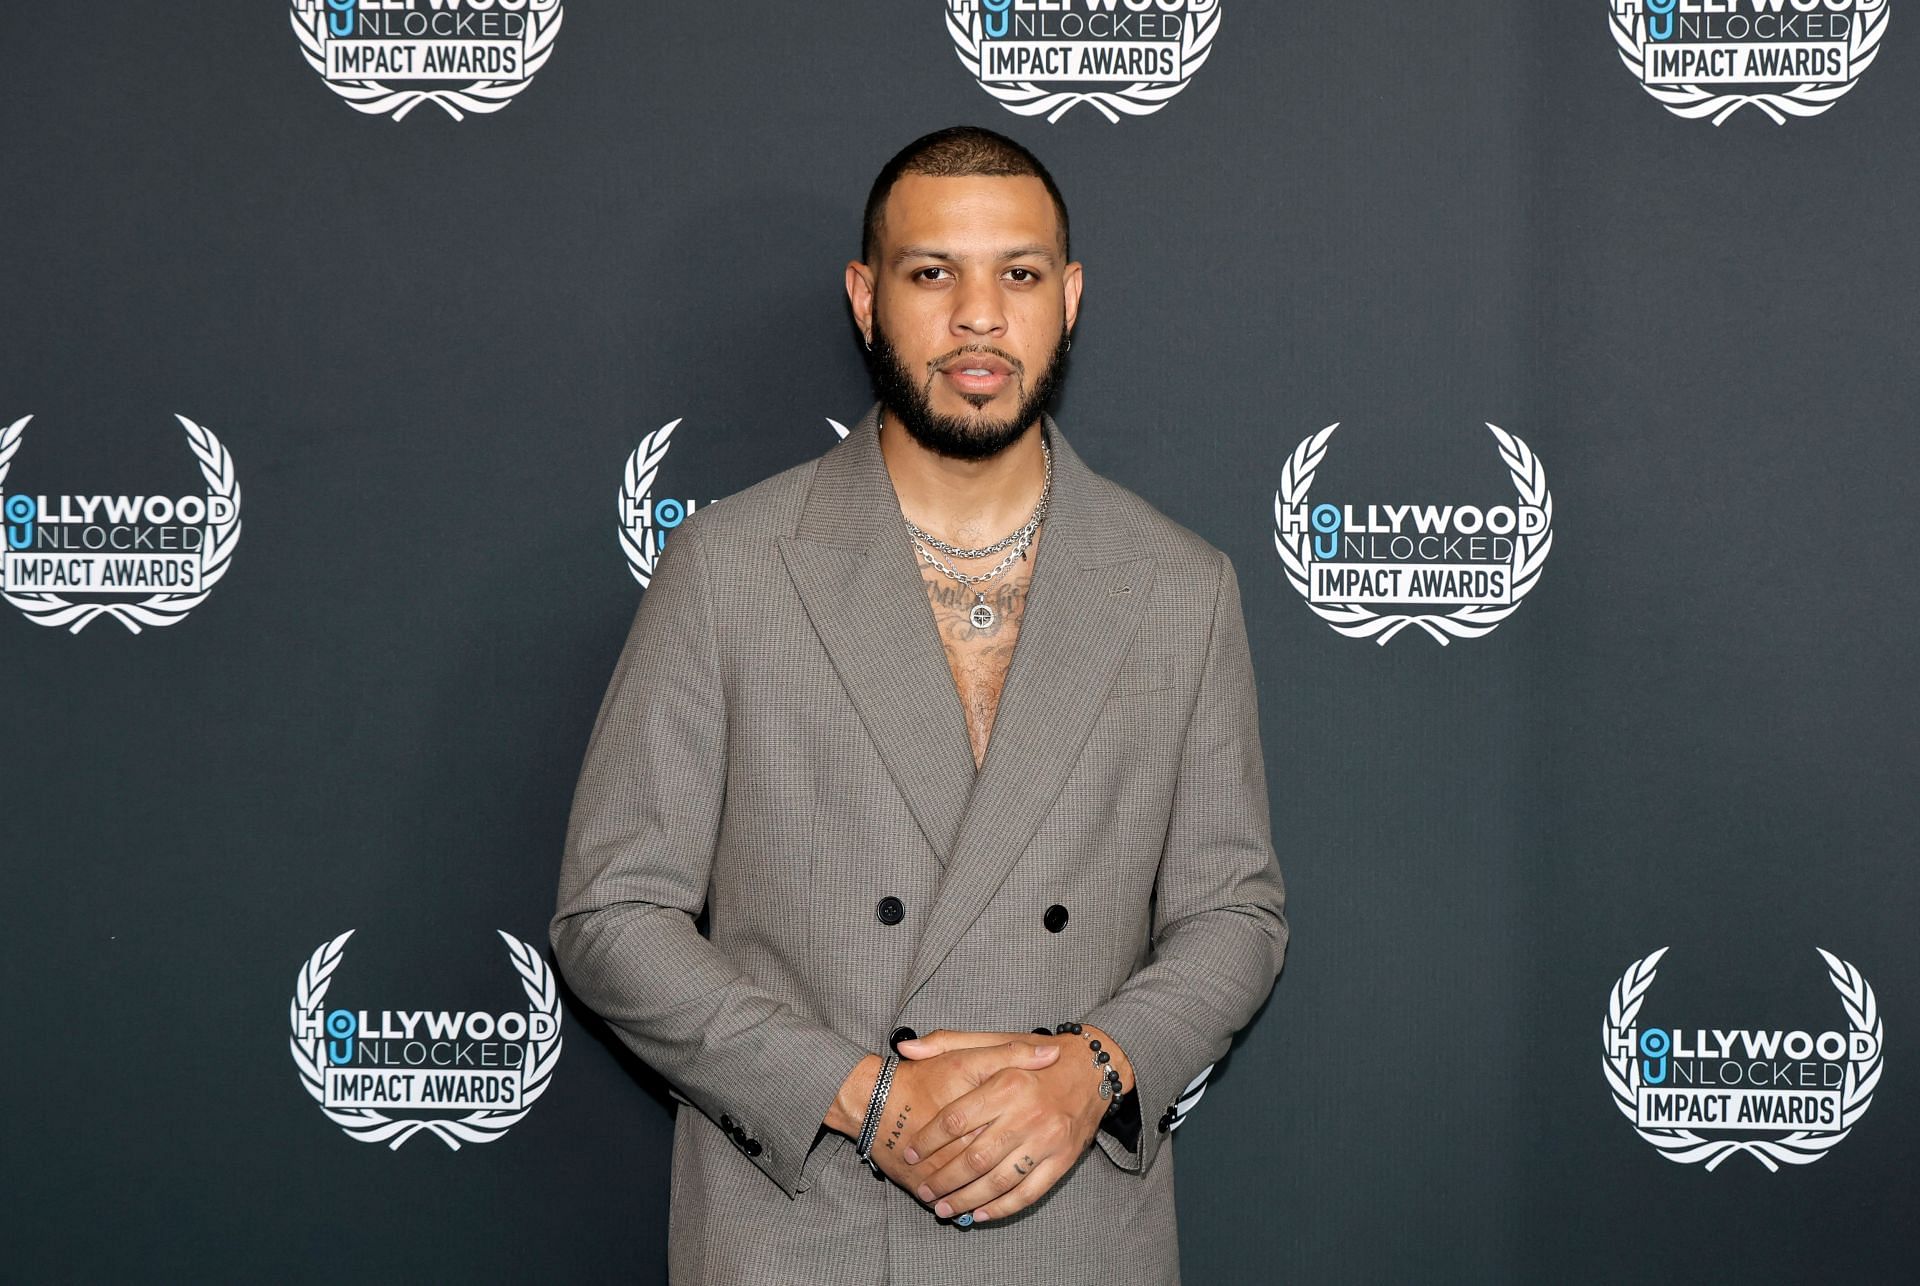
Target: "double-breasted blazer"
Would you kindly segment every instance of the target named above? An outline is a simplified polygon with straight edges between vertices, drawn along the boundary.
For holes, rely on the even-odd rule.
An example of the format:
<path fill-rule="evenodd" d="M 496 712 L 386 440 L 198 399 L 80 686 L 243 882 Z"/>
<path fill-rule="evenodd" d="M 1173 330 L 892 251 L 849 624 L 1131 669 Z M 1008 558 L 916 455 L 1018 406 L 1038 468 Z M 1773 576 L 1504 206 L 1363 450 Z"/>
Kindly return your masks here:
<path fill-rule="evenodd" d="M 698 511 L 674 532 L 638 609 L 591 734 L 570 817 L 551 939 L 569 986 L 675 1090 L 669 1256 L 673 1283 L 832 1286 L 1031 1280 L 1043 1264 L 1050 1280 L 1137 1286 L 1179 1281 L 1169 1109 L 1259 1009 L 1280 971 L 1288 937 L 1282 881 L 1272 846 L 1253 677 L 1235 571 L 1224 554 L 1086 466 L 1049 417 L 1056 472 L 1022 622 L 984 762 L 976 771 L 957 691 L 880 449 L 877 407 L 826 454 Z M 1034 1206 L 963 1229 L 859 1164 L 852 1141 L 822 1125 L 843 1082 L 864 1054 L 885 1051 L 898 1028 L 1027 1031 L 1069 1019 L 1104 1028 L 1133 1064 L 1140 1128 L 1108 1130 Z"/>

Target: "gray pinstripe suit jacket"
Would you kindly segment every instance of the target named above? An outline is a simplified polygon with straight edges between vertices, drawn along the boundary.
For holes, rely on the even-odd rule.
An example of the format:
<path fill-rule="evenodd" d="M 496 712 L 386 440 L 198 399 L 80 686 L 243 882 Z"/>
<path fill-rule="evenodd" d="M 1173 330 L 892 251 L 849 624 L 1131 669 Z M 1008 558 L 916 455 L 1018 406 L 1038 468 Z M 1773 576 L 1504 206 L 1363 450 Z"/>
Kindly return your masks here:
<path fill-rule="evenodd" d="M 958 698 L 879 447 L 877 408 L 827 454 L 699 511 L 675 532 L 636 616 L 593 730 L 569 823 L 552 940 L 568 983 L 677 1092 L 669 1250 L 673 1283 L 832 1286 L 1029 1280 L 1042 1263 L 1059 1279 L 1118 1286 L 1179 1281 L 1172 1150 L 1155 1120 L 1254 1014 L 1278 977 L 1287 941 L 1283 887 L 1272 846 L 1252 673 L 1236 579 L 1226 556 L 1084 464 L 1049 418 L 1056 477 L 1023 622 L 984 764 L 976 774 Z M 1069 1018 L 1103 1027 L 1131 1060 L 1145 1124 L 1132 1150 L 1108 1133 L 1032 1208 L 967 1230 L 938 1220 L 909 1194 L 859 1165 L 851 1141 L 821 1125 L 846 1075 L 898 1027 L 1025 1031 Z M 899 924 L 881 923 L 875 903 L 891 895 L 906 906 Z M 1057 933 L 1042 926 L 1054 903 L 1070 913 Z"/>

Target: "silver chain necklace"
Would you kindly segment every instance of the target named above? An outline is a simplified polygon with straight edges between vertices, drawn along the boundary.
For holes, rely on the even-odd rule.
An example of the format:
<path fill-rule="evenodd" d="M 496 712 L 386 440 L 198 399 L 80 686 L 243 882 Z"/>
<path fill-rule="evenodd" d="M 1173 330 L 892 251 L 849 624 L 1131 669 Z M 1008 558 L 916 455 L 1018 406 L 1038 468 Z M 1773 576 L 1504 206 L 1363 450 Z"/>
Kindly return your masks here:
<path fill-rule="evenodd" d="M 1041 438 L 1044 462 L 1043 489 L 1035 510 L 1027 523 L 993 544 L 976 549 L 961 548 L 947 543 L 925 531 L 903 516 L 909 531 L 918 541 L 954 558 L 975 559 L 989 557 L 1032 535 L 1045 515 L 1049 502 L 1053 462 L 1050 447 L 1043 431 Z"/>
<path fill-rule="evenodd" d="M 1000 563 L 989 572 L 978 574 L 965 573 L 942 562 L 930 551 L 916 542 L 916 548 L 926 562 L 957 582 L 970 587 L 982 584 L 1001 574 L 1018 558 L 1024 558 L 1031 543 L 1030 533 L 1006 554 Z M 969 619 L 974 628 L 984 630 L 992 627 L 997 618 L 994 608 L 985 601 L 984 591 L 976 589 L 976 601 L 969 611 Z"/>
<path fill-rule="evenodd" d="M 1043 431 L 1041 438 L 1045 467 L 1043 490 L 1032 515 L 1024 525 L 997 542 L 979 549 L 959 548 L 932 536 L 902 515 L 917 551 L 926 563 L 961 585 L 975 589 L 976 601 L 969 612 L 969 622 L 978 630 L 992 629 L 998 614 L 977 587 L 1004 573 L 1016 559 L 1024 558 L 1048 507 L 1052 475 L 1052 455 Z M 935 557 L 928 545 L 956 558 L 984 558 L 1002 550 L 1008 551 L 995 567 L 984 573 L 966 573 Z"/>

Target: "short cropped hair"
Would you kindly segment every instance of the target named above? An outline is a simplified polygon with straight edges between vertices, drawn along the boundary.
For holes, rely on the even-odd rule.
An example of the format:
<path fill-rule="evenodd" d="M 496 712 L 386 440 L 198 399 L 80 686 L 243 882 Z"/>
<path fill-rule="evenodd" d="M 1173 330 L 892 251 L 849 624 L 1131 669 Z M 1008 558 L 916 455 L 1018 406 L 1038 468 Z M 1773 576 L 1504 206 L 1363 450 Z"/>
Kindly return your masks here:
<path fill-rule="evenodd" d="M 899 179 L 909 174 L 936 177 L 1032 177 L 1041 180 L 1055 207 L 1064 255 L 1071 260 L 1068 211 L 1063 197 L 1051 174 L 1031 152 L 1010 138 L 978 126 L 955 126 L 926 135 L 910 143 L 887 162 L 873 184 L 865 209 L 861 250 L 862 260 L 870 264 L 880 236 L 885 202 Z"/>

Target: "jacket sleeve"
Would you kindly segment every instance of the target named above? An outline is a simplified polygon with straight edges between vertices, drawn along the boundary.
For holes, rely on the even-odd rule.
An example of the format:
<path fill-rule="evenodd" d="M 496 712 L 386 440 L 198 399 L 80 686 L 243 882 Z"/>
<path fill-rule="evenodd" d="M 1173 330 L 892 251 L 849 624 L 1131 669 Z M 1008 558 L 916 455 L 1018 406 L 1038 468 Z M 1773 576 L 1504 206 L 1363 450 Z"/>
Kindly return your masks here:
<path fill-rule="evenodd" d="M 694 926 L 706 898 L 726 782 L 727 715 L 703 549 L 692 520 L 675 533 L 636 614 L 594 725 L 571 809 L 550 937 L 563 974 L 580 1000 L 606 1020 L 623 1042 L 671 1083 L 677 1093 L 727 1131 L 736 1147 L 792 1198 L 813 1184 L 804 1169 L 841 1085 L 867 1051 L 762 988 Z"/>
<path fill-rule="evenodd" d="M 1135 1147 L 1110 1130 L 1097 1133 L 1098 1144 L 1121 1169 L 1144 1174 L 1202 1077 L 1266 999 L 1283 965 L 1288 936 L 1282 879 L 1272 846 L 1264 765 L 1260 744 L 1255 685 L 1237 581 L 1230 561 L 1222 554 L 1205 666 L 1185 737 L 1165 848 L 1158 873 L 1150 960 L 1114 996 L 1082 1017 L 1109 1034 L 1132 1065 L 1141 1118 L 1151 1111 L 1157 1119 L 1139 1129 Z"/>

